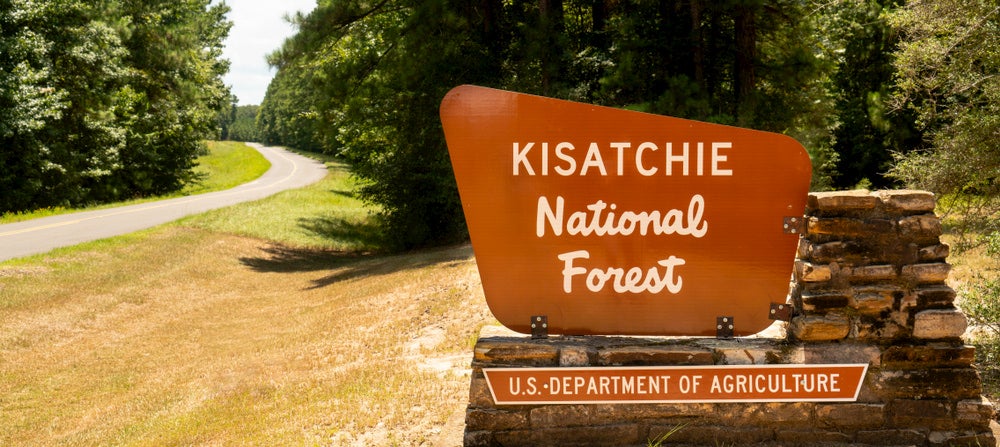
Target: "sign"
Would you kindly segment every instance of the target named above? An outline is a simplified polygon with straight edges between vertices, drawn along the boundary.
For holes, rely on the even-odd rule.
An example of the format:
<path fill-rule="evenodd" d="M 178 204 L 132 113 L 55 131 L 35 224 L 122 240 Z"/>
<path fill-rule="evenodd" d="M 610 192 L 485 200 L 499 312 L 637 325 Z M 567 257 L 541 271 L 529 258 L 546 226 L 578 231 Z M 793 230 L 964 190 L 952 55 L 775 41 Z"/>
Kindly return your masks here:
<path fill-rule="evenodd" d="M 551 404 L 643 403 L 786 402 L 817 402 L 856 401 L 867 370 L 868 364 L 837 364 L 829 365 L 684 366 L 545 368 L 487 368 L 483 369 L 494 402 L 498 405 Z"/>
<path fill-rule="evenodd" d="M 488 305 L 500 323 L 518 332 L 529 333 L 531 316 L 546 316 L 549 334 L 716 335 L 718 316 L 732 317 L 735 336 L 757 333 L 770 325 L 769 305 L 786 299 L 799 235 L 786 231 L 785 218 L 802 218 L 811 175 L 810 159 L 802 146 L 788 136 L 463 85 L 452 90 L 441 103 L 441 118 Z"/>

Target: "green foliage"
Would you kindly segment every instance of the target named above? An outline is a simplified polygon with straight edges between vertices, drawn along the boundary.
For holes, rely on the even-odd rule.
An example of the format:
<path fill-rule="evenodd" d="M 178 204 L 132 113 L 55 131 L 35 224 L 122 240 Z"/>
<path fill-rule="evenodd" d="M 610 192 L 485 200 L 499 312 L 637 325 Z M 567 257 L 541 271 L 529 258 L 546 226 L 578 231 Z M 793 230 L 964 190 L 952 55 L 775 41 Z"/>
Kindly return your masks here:
<path fill-rule="evenodd" d="M 903 110 L 891 110 L 889 103 L 895 90 L 893 56 L 899 36 L 892 31 L 886 19 L 887 15 L 899 7 L 901 0 L 860 1 L 854 0 L 841 0 L 826 7 L 827 14 L 823 28 L 834 50 L 831 55 L 836 65 L 830 80 L 837 122 L 833 131 L 833 148 L 838 155 L 836 187 L 849 188 L 867 179 L 872 187 L 883 188 L 893 186 L 893 180 L 884 176 L 892 161 L 891 152 L 904 153 L 920 144 L 921 135 L 915 127 L 913 114 Z"/>
<path fill-rule="evenodd" d="M 894 98 L 894 107 L 912 112 L 926 137 L 923 150 L 898 154 L 890 174 L 910 187 L 925 189 L 956 197 L 949 202 L 960 207 L 955 211 L 964 218 L 958 229 L 964 231 L 993 225 L 1000 207 L 1000 147 L 996 143 L 1000 136 L 1000 8 L 994 0 L 913 1 L 891 16 L 891 22 L 903 36 L 895 62 L 898 91 Z"/>
<path fill-rule="evenodd" d="M 226 132 L 225 139 L 233 141 L 254 142 L 262 141 L 261 134 L 257 127 L 256 121 L 259 109 L 258 105 L 245 105 L 243 106 L 237 106 L 232 108 L 231 121 L 226 123 Z"/>
<path fill-rule="evenodd" d="M 221 45 L 229 27 L 223 15 L 229 10 L 224 4 L 210 5 L 209 0 L 157 2 L 55 0 L 47 1 L 0 1 L 0 110 L 0 188 L 0 211 L 21 211 L 35 208 L 68 206 L 162 193 L 179 189 L 190 177 L 194 158 L 204 150 L 199 140 L 214 133 L 214 113 L 229 94 L 220 79 L 229 66 L 221 58 Z"/>
<path fill-rule="evenodd" d="M 714 2 L 700 1 L 669 2 L 568 0 L 528 1 L 386 0 L 378 2 L 332 0 L 320 2 L 313 12 L 293 19 L 300 31 L 269 59 L 278 70 L 258 113 L 258 126 L 265 142 L 344 155 L 361 181 L 360 196 L 381 209 L 381 221 L 399 249 L 446 242 L 465 236 L 461 210 L 437 114 L 439 103 L 447 91 L 460 84 L 475 84 L 551 96 L 803 135 L 819 135 L 827 131 L 823 119 L 814 119 L 823 104 L 814 97 L 823 93 L 805 5 L 787 0 Z M 826 167 L 835 159 L 821 135 L 813 155 Z"/>
<path fill-rule="evenodd" d="M 685 427 L 688 424 L 680 424 L 673 427 L 669 430 L 661 435 L 651 439 L 647 441 L 647 447 L 661 447 L 669 438 L 671 436 L 675 434 Z"/>
<path fill-rule="evenodd" d="M 977 327 L 978 331 L 972 342 L 976 345 L 977 362 L 981 368 L 984 389 L 987 394 L 994 395 L 1000 393 L 1000 362 L 1000 278 L 977 275 L 961 289 L 961 307 L 968 317 L 971 325 Z"/>

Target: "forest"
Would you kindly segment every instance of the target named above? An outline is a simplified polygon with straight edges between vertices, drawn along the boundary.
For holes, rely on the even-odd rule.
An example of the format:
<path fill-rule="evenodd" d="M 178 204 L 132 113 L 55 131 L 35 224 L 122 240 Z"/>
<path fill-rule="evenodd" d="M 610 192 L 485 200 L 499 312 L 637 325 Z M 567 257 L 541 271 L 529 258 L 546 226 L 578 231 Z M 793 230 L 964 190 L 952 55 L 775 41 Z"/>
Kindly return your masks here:
<path fill-rule="evenodd" d="M 191 168 L 206 139 L 254 140 L 335 155 L 347 161 L 360 184 L 360 197 L 376 207 L 379 227 L 392 248 L 405 249 L 463 240 L 467 235 L 437 111 L 444 94 L 456 85 L 471 84 L 782 133 L 798 139 L 809 151 L 814 166 L 813 190 L 906 187 L 926 189 L 965 205 L 966 223 L 996 232 L 1000 180 L 1000 4 L 995 0 L 318 0 L 315 10 L 289 18 L 299 31 L 267 57 L 277 72 L 261 105 L 240 105 L 221 80 L 229 65 L 220 52 L 230 26 L 225 2 L 208 0 L 0 0 L 0 213 L 48 207 L 75 206 L 169 193 L 197 180 Z"/>
<path fill-rule="evenodd" d="M 222 46 L 230 27 L 225 4 L 201 0 L 0 0 L 0 209 L 0 214 L 50 207 L 73 207 L 173 192 L 194 179 L 194 160 L 204 149 L 204 139 L 218 136 L 220 113 L 234 102 L 222 79 L 230 64 L 222 58 Z"/>
<path fill-rule="evenodd" d="M 995 0 L 904 1 L 900 0 L 475 0 L 321 0 L 315 11 L 292 18 L 299 32 L 268 58 L 277 71 L 256 116 L 256 132 L 265 142 L 344 156 L 362 184 L 360 196 L 379 207 L 383 228 L 395 247 L 408 248 L 465 238 L 462 215 L 436 110 L 444 94 L 455 85 L 471 84 L 782 133 L 798 139 L 808 149 L 814 165 L 813 190 L 916 187 L 942 194 L 967 194 L 993 203 L 1000 186 L 1000 76 L 1000 7 Z"/>

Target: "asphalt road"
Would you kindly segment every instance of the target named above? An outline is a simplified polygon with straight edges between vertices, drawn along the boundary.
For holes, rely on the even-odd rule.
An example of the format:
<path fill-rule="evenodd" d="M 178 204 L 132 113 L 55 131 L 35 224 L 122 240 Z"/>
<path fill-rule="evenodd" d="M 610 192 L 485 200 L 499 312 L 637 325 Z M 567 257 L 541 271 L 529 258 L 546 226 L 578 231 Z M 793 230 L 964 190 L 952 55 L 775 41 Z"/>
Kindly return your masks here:
<path fill-rule="evenodd" d="M 0 225 L 0 261 L 46 252 L 52 249 L 129 233 L 172 221 L 185 216 L 269 196 L 281 191 L 305 186 L 320 180 L 328 173 L 325 166 L 320 162 L 274 147 L 267 147 L 254 143 L 249 143 L 271 162 L 271 168 L 258 179 L 228 190 L 134 205 L 48 217 L 10 224 Z"/>

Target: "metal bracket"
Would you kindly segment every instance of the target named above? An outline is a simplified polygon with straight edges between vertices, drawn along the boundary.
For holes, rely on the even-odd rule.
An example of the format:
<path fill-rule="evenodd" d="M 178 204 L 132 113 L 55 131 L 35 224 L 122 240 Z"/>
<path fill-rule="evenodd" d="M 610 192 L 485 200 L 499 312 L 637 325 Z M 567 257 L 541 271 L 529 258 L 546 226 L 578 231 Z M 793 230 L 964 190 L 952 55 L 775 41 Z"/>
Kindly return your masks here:
<path fill-rule="evenodd" d="M 806 228 L 805 221 L 804 217 L 783 217 L 783 232 L 786 234 L 800 234 L 804 233 Z"/>
<path fill-rule="evenodd" d="M 530 324 L 531 328 L 531 339 L 544 339 L 548 338 L 547 323 L 547 316 L 543 315 L 539 316 L 531 316 Z"/>
<path fill-rule="evenodd" d="M 721 339 L 726 339 L 733 338 L 734 334 L 734 318 L 731 316 L 718 316 L 717 319 L 717 329 L 716 338 Z"/>
<path fill-rule="evenodd" d="M 770 306 L 769 319 L 774 320 L 786 321 L 790 321 L 792 317 L 792 308 L 790 304 L 784 303 L 771 303 Z"/>

